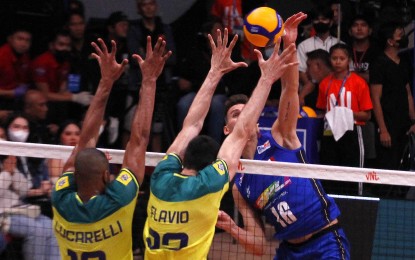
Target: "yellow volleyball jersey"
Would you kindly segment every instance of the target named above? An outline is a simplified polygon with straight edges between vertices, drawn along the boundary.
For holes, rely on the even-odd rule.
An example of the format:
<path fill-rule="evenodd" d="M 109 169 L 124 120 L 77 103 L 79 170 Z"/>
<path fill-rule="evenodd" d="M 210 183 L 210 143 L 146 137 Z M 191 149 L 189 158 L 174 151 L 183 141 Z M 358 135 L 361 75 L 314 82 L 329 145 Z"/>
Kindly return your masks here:
<path fill-rule="evenodd" d="M 73 173 L 69 172 L 64 174 L 57 182 L 52 195 L 53 217 L 53 229 L 58 242 L 62 259 L 74 260 L 89 259 L 96 259 L 100 260 L 109 259 L 132 259 L 132 220 L 137 198 L 139 186 L 135 177 L 128 169 L 122 169 L 116 179 L 107 186 L 103 194 L 92 197 L 87 203 L 83 203 L 77 194 Z"/>
<path fill-rule="evenodd" d="M 201 170 L 196 176 L 187 176 L 181 175 L 182 165 L 180 158 L 174 154 L 169 154 L 159 163 L 151 177 L 150 190 L 150 197 L 147 209 L 148 215 L 143 234 L 146 247 L 145 259 L 206 259 L 214 234 L 221 199 L 229 187 L 229 176 L 226 161 L 219 160 Z"/>

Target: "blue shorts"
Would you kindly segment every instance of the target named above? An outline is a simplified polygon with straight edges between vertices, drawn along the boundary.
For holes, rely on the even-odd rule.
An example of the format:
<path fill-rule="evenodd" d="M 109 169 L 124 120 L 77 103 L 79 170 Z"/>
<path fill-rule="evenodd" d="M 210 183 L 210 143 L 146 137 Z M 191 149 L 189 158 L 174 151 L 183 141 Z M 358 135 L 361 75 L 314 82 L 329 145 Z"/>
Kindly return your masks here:
<path fill-rule="evenodd" d="M 279 247 L 276 251 L 276 255 L 274 260 L 295 260 L 300 259 L 304 260 L 327 259 L 339 259 L 350 260 L 349 243 L 342 228 L 334 228 L 328 232 L 324 230 L 316 234 L 308 240 L 299 244 L 294 244 L 283 241 L 280 243 Z"/>

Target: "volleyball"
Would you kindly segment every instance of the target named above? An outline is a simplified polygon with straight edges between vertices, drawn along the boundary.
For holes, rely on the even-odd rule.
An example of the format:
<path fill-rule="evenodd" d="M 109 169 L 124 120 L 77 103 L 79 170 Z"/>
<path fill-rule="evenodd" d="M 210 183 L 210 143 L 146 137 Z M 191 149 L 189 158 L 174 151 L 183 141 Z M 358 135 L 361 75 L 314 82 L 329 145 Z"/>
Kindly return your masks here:
<path fill-rule="evenodd" d="M 274 9 L 267 7 L 259 7 L 250 12 L 245 18 L 243 27 L 244 35 L 248 40 L 249 42 L 258 47 L 263 47 L 274 44 L 280 36 L 282 36 L 284 32 L 284 23 L 281 17 Z"/>
<path fill-rule="evenodd" d="M 314 109 L 310 107 L 306 106 L 302 106 L 300 110 L 298 118 L 313 118 L 317 117 L 317 115 Z"/>

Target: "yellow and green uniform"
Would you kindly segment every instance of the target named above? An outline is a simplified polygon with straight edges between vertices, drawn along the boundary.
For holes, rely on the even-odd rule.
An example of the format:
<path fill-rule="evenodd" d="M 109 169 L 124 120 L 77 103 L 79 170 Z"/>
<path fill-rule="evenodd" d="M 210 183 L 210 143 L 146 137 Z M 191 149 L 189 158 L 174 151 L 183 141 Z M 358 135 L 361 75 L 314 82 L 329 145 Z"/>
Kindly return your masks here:
<path fill-rule="evenodd" d="M 126 169 L 122 169 L 116 179 L 107 186 L 104 193 L 93 197 L 84 204 L 77 194 L 77 189 L 72 172 L 64 173 L 62 177 L 58 180 L 54 188 L 52 196 L 53 216 L 53 229 L 58 242 L 62 259 L 74 260 L 89 259 L 105 260 L 106 259 L 132 259 L 132 220 L 138 193 L 139 185 L 133 173 Z"/>
<path fill-rule="evenodd" d="M 146 248 L 145 259 L 206 259 L 213 238 L 221 199 L 229 186 L 229 175 L 226 162 L 222 160 L 218 160 L 203 169 L 195 176 L 187 176 L 180 174 L 182 170 L 182 164 L 180 158 L 174 154 L 169 154 L 159 163 L 151 177 L 150 191 L 150 197 L 147 210 L 148 215 L 144 230 L 144 237 Z"/>

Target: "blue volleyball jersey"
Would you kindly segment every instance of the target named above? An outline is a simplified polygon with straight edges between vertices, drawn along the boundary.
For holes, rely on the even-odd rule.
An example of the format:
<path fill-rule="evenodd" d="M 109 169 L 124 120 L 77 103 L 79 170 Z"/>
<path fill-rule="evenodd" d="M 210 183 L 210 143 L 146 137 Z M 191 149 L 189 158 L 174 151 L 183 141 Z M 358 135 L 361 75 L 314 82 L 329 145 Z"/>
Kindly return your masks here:
<path fill-rule="evenodd" d="M 287 240 L 301 237 L 321 229 L 339 216 L 340 212 L 333 199 L 325 193 L 319 180 L 284 176 L 272 176 L 248 174 L 238 174 L 235 178 L 235 183 L 240 192 L 245 199 L 253 208 L 258 210 L 265 216 L 268 223 L 274 225 L 276 232 L 275 237 L 280 240 Z M 306 163 L 305 152 L 302 147 L 294 150 L 290 150 L 283 147 L 276 143 L 272 136 L 270 131 L 262 132 L 261 133 L 254 159 L 257 160 L 302 163 Z"/>

